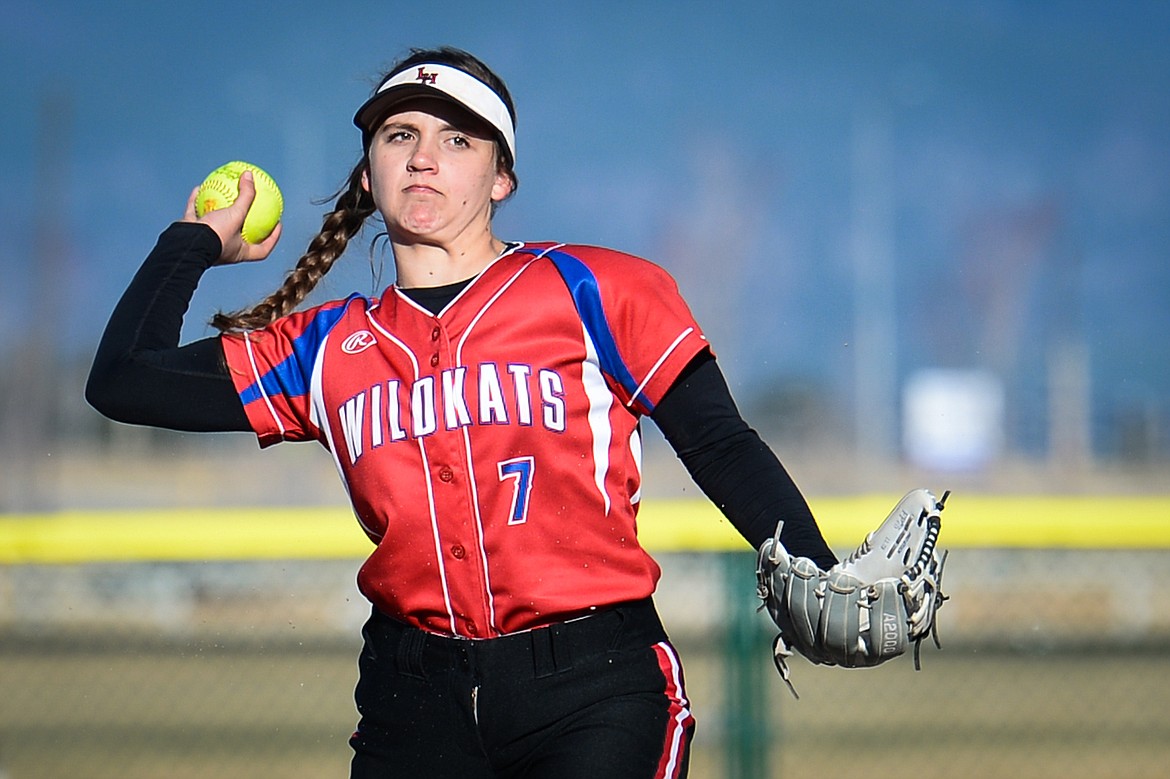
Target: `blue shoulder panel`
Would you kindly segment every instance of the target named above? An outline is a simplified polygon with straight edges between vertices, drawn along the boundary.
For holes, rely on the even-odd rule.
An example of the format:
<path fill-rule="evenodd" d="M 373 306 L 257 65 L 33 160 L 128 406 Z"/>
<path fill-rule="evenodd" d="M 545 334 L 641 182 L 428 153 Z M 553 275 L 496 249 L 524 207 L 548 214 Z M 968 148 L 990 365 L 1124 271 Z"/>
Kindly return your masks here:
<path fill-rule="evenodd" d="M 542 254 L 552 261 L 565 282 L 586 330 L 596 347 L 603 372 L 610 376 L 633 398 L 638 385 L 619 354 L 614 337 L 604 313 L 597 280 L 593 273 L 579 258 L 554 248 Z M 654 407 L 641 397 L 638 402 L 650 411 Z"/>
<path fill-rule="evenodd" d="M 239 394 L 244 405 L 266 396 L 282 395 L 291 398 L 308 394 L 312 369 L 317 353 L 325 339 L 344 314 L 351 300 L 363 296 L 355 293 L 337 305 L 319 309 L 307 325 L 304 331 L 293 340 L 291 355 L 268 371 L 256 382 Z"/>

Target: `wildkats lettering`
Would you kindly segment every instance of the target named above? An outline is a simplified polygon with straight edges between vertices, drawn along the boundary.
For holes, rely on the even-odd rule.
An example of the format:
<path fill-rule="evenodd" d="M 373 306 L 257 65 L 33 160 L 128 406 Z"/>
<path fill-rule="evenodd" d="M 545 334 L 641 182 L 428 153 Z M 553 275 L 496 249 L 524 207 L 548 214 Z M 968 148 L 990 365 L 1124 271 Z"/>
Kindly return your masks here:
<path fill-rule="evenodd" d="M 467 365 L 445 370 L 437 376 L 424 376 L 412 383 L 390 380 L 373 385 L 351 397 L 335 409 L 338 427 L 343 433 L 350 464 L 355 464 L 367 452 L 387 444 L 428 436 L 442 429 L 450 431 L 473 425 L 541 425 L 547 430 L 560 433 L 566 431 L 566 406 L 564 398 L 564 379 L 555 371 L 547 368 L 534 372 L 530 365 L 510 364 L 503 366 L 491 362 L 478 365 L 470 377 Z M 476 391 L 473 401 L 469 402 L 469 387 L 472 383 Z"/>

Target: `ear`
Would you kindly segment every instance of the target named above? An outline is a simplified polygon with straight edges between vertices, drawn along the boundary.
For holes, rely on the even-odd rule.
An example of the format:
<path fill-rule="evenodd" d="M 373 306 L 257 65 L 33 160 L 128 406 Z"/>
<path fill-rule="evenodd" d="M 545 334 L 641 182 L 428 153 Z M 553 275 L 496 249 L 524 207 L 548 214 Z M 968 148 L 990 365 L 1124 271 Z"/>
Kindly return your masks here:
<path fill-rule="evenodd" d="M 363 167 L 361 174 L 361 186 L 364 191 L 371 194 L 369 165 L 368 164 Z"/>
<path fill-rule="evenodd" d="M 500 202 L 506 199 L 514 190 L 515 182 L 510 173 L 500 167 L 495 175 L 491 195 L 492 202 Z"/>

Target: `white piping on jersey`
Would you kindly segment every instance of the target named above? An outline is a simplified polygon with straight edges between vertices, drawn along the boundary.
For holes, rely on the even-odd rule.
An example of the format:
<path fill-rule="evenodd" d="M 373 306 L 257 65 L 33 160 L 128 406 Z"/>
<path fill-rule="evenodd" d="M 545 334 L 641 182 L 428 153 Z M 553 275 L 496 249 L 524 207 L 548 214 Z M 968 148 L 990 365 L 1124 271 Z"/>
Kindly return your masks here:
<path fill-rule="evenodd" d="M 498 632 L 502 632 L 497 624 L 494 602 L 494 594 L 490 581 L 490 574 L 484 538 L 484 529 L 478 494 L 478 486 L 475 478 L 469 478 L 472 495 L 472 502 L 475 518 L 476 539 L 487 599 L 490 626 Z M 489 309 L 535 260 L 533 259 L 521 266 L 482 307 L 471 320 L 457 343 L 455 353 L 455 367 L 463 367 L 462 350 L 472 331 Z M 468 428 L 464 427 L 462 431 L 466 456 L 471 472 L 476 472 Z"/>
<path fill-rule="evenodd" d="M 594 344 L 587 329 L 582 321 L 582 339 L 588 355 L 582 365 L 582 380 L 584 392 L 589 403 L 587 418 L 591 433 L 594 464 L 594 483 L 602 499 L 606 515 L 611 507 L 611 499 L 605 484 L 606 475 L 609 469 L 609 449 L 612 438 L 612 429 L 608 415 L 614 399 L 600 368 L 600 361 Z M 544 249 L 537 257 L 542 258 L 567 244 L 559 243 Z"/>
<path fill-rule="evenodd" d="M 326 334 L 318 346 L 310 376 L 310 391 L 309 404 L 310 422 L 323 430 L 330 445 L 330 451 L 333 451 L 332 433 L 329 428 L 327 411 L 323 404 L 322 380 L 323 370 L 323 359 L 330 334 Z"/>
<path fill-rule="evenodd" d="M 605 485 L 606 475 L 609 469 L 609 447 L 613 436 L 608 414 L 613 402 L 613 395 L 604 379 L 596 349 L 586 328 L 582 324 L 582 339 L 588 355 L 582 365 L 583 388 L 589 403 L 587 418 L 591 433 L 594 467 L 594 482 L 602 499 L 606 515 L 611 507 L 611 499 Z M 544 258 L 548 253 L 566 245 L 561 243 L 546 248 L 516 271 L 486 303 L 471 321 L 457 345 L 455 364 L 462 365 L 462 349 L 473 328 L 497 299 L 537 260 Z M 486 551 L 482 545 L 482 522 L 478 514 L 477 502 L 477 531 L 480 536 L 480 552 L 482 556 L 485 582 L 488 578 Z M 489 608 L 494 618 L 494 598 L 488 586 Z M 681 337 L 669 348 L 667 355 L 681 341 Z M 523 248 L 523 243 L 515 245 L 512 250 Z M 655 368 L 666 358 L 664 354 Z M 467 455 L 470 463 L 470 446 Z M 506 251 L 501 257 L 511 252 Z"/>
<path fill-rule="evenodd" d="M 592 435 L 592 445 L 594 464 L 594 482 L 603 500 L 606 516 L 611 508 L 611 500 L 605 485 L 606 474 L 609 468 L 609 451 L 612 435 L 609 413 L 613 403 L 614 396 L 606 383 L 600 368 L 599 358 L 594 344 L 586 327 L 582 324 L 582 336 L 587 355 L 582 364 L 582 381 L 585 394 L 589 404 L 587 415 L 588 425 Z"/>
<path fill-rule="evenodd" d="M 436 557 L 440 576 L 445 607 L 448 613 L 449 621 L 449 630 L 452 635 L 458 635 L 453 607 L 451 601 L 439 531 L 433 481 L 430 475 L 429 459 L 426 452 L 425 439 L 421 437 L 416 439 L 420 454 L 427 493 L 428 509 L 431 525 Z"/>
<path fill-rule="evenodd" d="M 433 489 L 423 439 L 419 437 L 418 442 L 424 467 L 433 537 L 439 569 L 445 607 L 448 613 L 451 634 L 457 635 L 454 616 L 442 553 L 442 545 L 439 533 Z M 475 479 L 470 478 L 477 536 L 476 541 L 487 594 L 490 626 L 497 631 L 493 593 L 491 587 L 482 522 Z M 509 242 L 501 253 L 478 274 L 438 313 L 439 317 L 463 297 L 488 268 L 524 246 L 522 242 Z M 373 312 L 379 307 L 380 303 L 367 309 L 366 316 L 371 325 L 398 346 L 410 358 L 416 382 L 420 375 L 419 364 L 415 356 L 406 344 L 382 327 L 373 317 Z M 530 260 L 485 305 L 469 325 L 457 348 L 456 366 L 461 365 L 461 349 L 471 329 L 487 309 L 499 296 L 530 264 Z M 432 312 L 420 305 L 395 286 L 394 291 L 400 302 L 410 306 L 428 316 L 437 316 Z M 474 471 L 468 434 L 465 429 L 463 433 L 468 462 Z"/>
<path fill-rule="evenodd" d="M 683 341 L 688 335 L 694 331 L 694 327 L 688 327 L 681 333 L 663 353 L 650 370 L 645 378 L 638 386 L 627 403 L 627 407 L 631 406 L 637 398 L 641 396 L 643 390 L 665 361 L 669 356 Z"/>
<path fill-rule="evenodd" d="M 484 529 L 476 479 L 470 478 L 469 483 L 472 494 L 472 504 L 475 522 L 476 541 L 484 583 L 488 608 L 489 624 L 497 632 L 502 632 L 497 623 L 493 589 L 491 585 L 490 572 L 484 538 Z M 454 363 L 455 367 L 463 367 L 462 350 L 474 328 L 490 308 L 538 258 L 533 258 L 518 269 L 513 274 L 485 303 L 470 321 L 456 345 Z M 465 454 L 471 473 L 475 473 L 475 464 L 468 430 L 465 426 L 462 430 L 464 442 Z M 488 267 L 522 247 L 521 242 L 509 245 Z M 473 284 L 474 279 L 440 312 L 440 316 L 459 300 Z"/>
<path fill-rule="evenodd" d="M 509 242 L 505 244 L 505 249 L 490 262 L 465 285 L 444 307 L 436 314 L 413 300 L 395 285 L 392 289 L 398 298 L 428 316 L 440 317 L 463 296 L 487 270 L 499 261 L 523 247 L 523 242 Z M 373 310 L 379 306 L 373 306 L 370 310 Z"/>
<path fill-rule="evenodd" d="M 277 413 L 271 399 L 265 389 L 259 371 L 250 339 L 250 333 L 244 332 L 244 342 L 246 351 L 256 384 L 262 398 L 279 431 L 281 438 L 284 439 L 286 430 Z"/>
<path fill-rule="evenodd" d="M 452 635 L 457 635 L 456 622 L 447 579 L 437 518 L 437 511 L 431 475 L 423 436 L 416 439 L 419 449 L 423 476 L 427 491 L 428 509 L 444 604 L 449 620 L 449 630 Z M 371 309 L 366 312 L 367 319 L 371 326 L 384 335 L 392 343 L 400 348 L 411 362 L 415 382 L 419 379 L 420 373 L 418 360 L 406 344 L 384 328 L 375 320 Z"/>
<path fill-rule="evenodd" d="M 536 261 L 533 259 L 526 263 L 516 271 L 482 307 L 471 320 L 457 343 L 455 355 L 455 365 L 460 367 L 464 364 L 462 358 L 462 349 L 474 328 L 486 313 L 489 308 L 503 295 L 525 270 L 526 270 Z"/>
<path fill-rule="evenodd" d="M 494 594 L 491 586 L 487 555 L 484 539 L 484 532 L 482 514 L 479 501 L 477 480 L 474 476 L 474 462 L 468 430 L 465 426 L 461 431 L 464 443 L 465 455 L 470 466 L 471 475 L 468 481 L 471 490 L 477 548 L 480 560 L 480 564 L 484 579 L 484 585 L 488 606 L 489 623 L 492 629 L 499 633 L 503 633 L 497 624 L 494 602 Z"/>
<path fill-rule="evenodd" d="M 357 521 L 368 537 L 377 542 L 381 540 L 382 534 L 375 532 L 363 519 L 353 504 L 350 486 L 342 467 L 340 456 L 336 447 L 331 428 L 327 421 L 327 411 L 324 407 L 323 376 L 323 362 L 329 335 L 322 339 L 315 357 L 310 379 L 310 421 L 323 431 L 327 444 L 327 448 L 333 460 Z"/>
<path fill-rule="evenodd" d="M 608 414 L 614 399 L 602 374 L 595 346 L 583 325 L 582 332 L 587 358 L 583 364 L 583 381 L 589 404 L 588 418 L 593 440 L 594 468 L 594 481 L 604 503 L 606 514 L 611 508 L 611 499 L 605 487 L 605 479 L 609 466 L 609 447 L 612 435 Z M 445 606 L 447 610 L 452 634 L 457 635 L 442 551 L 433 486 L 423 437 L 417 438 L 428 496 L 428 505 Z M 477 544 L 487 600 L 489 623 L 494 631 L 501 632 L 496 622 L 496 613 L 484 537 L 484 530 L 476 480 L 470 478 Z M 463 367 L 462 351 L 472 331 L 489 309 L 534 262 L 564 243 L 549 247 L 519 268 L 492 296 L 472 318 L 456 345 L 454 367 Z M 419 363 L 407 345 L 384 328 L 372 317 L 375 306 L 367 310 L 367 318 L 371 325 L 401 349 L 411 361 L 415 382 L 420 378 Z M 507 248 L 440 311 L 439 317 L 456 303 L 489 267 L 522 247 L 523 243 L 513 243 Z M 462 431 L 466 456 L 471 472 L 475 471 L 469 432 L 465 426 Z M 435 315 L 395 288 L 400 300 L 429 316 Z M 636 446 L 640 453 L 640 440 Z"/>
<path fill-rule="evenodd" d="M 334 445 L 334 441 L 331 428 L 327 421 L 328 417 L 327 411 L 323 406 L 322 378 L 323 374 L 322 366 L 325 349 L 329 339 L 327 334 L 322 340 L 315 356 L 310 378 L 310 421 L 323 431 L 328 444 L 328 448 L 334 460 L 343 484 L 348 494 L 349 486 L 344 477 L 339 456 Z"/>

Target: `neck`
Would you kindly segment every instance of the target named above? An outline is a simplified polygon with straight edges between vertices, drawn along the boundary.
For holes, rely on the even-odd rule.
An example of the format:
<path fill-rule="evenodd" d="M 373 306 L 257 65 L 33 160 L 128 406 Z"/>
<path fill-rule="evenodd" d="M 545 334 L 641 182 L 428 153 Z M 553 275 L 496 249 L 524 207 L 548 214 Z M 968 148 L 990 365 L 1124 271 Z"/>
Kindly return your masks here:
<path fill-rule="evenodd" d="M 465 280 L 476 276 L 495 260 L 505 248 L 505 244 L 488 231 L 471 240 L 464 240 L 452 245 L 406 240 L 392 240 L 396 270 L 397 284 L 400 288 L 434 287 Z"/>

